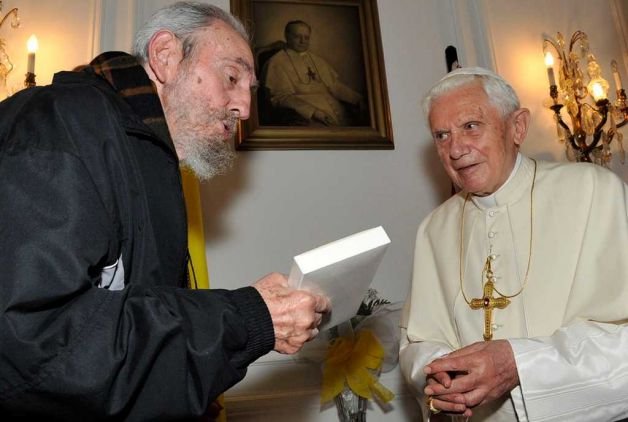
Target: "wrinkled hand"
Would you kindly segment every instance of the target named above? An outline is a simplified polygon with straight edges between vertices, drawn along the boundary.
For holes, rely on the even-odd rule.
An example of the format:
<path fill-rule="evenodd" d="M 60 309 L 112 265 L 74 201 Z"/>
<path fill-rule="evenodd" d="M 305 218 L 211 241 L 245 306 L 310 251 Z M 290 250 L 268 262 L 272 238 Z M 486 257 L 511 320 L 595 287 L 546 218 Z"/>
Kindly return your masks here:
<path fill-rule="evenodd" d="M 312 115 L 312 117 L 327 126 L 336 125 L 338 124 L 334 117 L 330 115 L 319 109 L 317 109 Z"/>
<path fill-rule="evenodd" d="M 427 374 L 428 384 L 424 390 L 425 395 L 433 396 L 433 406 L 446 412 L 459 413 L 468 418 L 472 415 L 471 408 L 494 400 L 506 394 L 519 384 L 519 379 L 513 352 L 510 344 L 506 339 L 486 342 L 478 342 L 453 352 L 444 357 L 436 359 L 425 367 L 423 371 Z"/>
<path fill-rule="evenodd" d="M 277 273 L 272 273 L 259 280 L 253 285 L 258 291 L 267 305 L 273 324 L 275 336 L 275 350 L 280 353 L 293 354 L 300 350 L 305 342 L 315 337 L 318 333 L 318 327 L 322 319 L 322 314 L 330 310 L 330 304 L 328 298 L 306 291 L 289 288 L 287 279 L 284 275 Z"/>
<path fill-rule="evenodd" d="M 466 416 L 472 416 L 464 412 L 471 412 L 464 403 L 464 398 L 462 394 L 456 393 L 449 394 L 445 393 L 440 395 L 430 394 L 425 396 L 432 396 L 433 400 L 432 405 L 443 412 L 451 414 L 458 414 Z M 426 377 L 427 387 L 431 387 L 438 388 L 438 386 L 445 386 L 445 388 L 450 388 L 452 380 L 457 374 L 445 372 L 437 372 L 439 373 L 429 375 Z M 423 391 L 431 391 L 426 389 Z"/>

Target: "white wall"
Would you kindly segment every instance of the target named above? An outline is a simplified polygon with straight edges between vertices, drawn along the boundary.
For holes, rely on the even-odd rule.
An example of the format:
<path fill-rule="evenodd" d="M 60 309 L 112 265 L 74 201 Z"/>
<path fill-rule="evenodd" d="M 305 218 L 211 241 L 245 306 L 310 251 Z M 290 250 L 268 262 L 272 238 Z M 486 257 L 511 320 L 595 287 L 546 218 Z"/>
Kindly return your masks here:
<path fill-rule="evenodd" d="M 428 131 L 418 109 L 420 98 L 433 82 L 445 74 L 444 48 L 452 43 L 458 47 L 462 64 L 495 67 L 519 92 L 523 104 L 532 110 L 533 124 L 523 150 L 534 157 L 564 160 L 561 148 L 555 140 L 551 113 L 540 105 L 548 89 L 541 51 L 541 34 L 560 31 L 569 36 L 576 29 L 585 30 L 609 81 L 608 66 L 611 56 L 623 61 L 623 82 L 628 86 L 628 53 L 625 24 L 626 2 L 619 0 L 559 0 L 555 1 L 531 0 L 378 0 L 385 64 L 396 149 L 389 151 L 242 151 L 232 172 L 202 186 L 208 262 L 212 288 L 235 288 L 249 284 L 269 271 L 289 272 L 292 255 L 363 229 L 382 224 L 393 240 L 373 284 L 390 301 L 403 301 L 409 285 L 415 231 L 422 218 L 448 196 L 450 186 L 431 147 Z M 25 41 L 33 32 L 41 39 L 37 65 L 38 83 L 48 83 L 55 70 L 67 69 L 89 60 L 95 51 L 129 49 L 134 28 L 153 10 L 172 0 L 124 0 L 4 0 L 5 11 L 19 5 L 23 26 L 18 32 L 3 27 L 0 36 L 7 39 L 16 68 L 10 78 L 21 85 L 26 63 Z M 253 366 L 245 380 L 226 395 L 231 420 L 261 420 L 260 408 L 269 420 L 287 420 L 286 415 L 279 415 L 279 406 L 288 406 L 289 420 L 336 420 L 333 408 L 320 411 L 317 398 L 320 371 L 318 366 L 272 354 Z M 370 410 L 370 420 L 414 421 L 416 409 L 396 370 L 381 377 L 399 396 L 391 411 Z M 628 164 L 613 168 L 628 181 Z M 214 0 L 215 4 L 228 9 L 228 0 Z"/>

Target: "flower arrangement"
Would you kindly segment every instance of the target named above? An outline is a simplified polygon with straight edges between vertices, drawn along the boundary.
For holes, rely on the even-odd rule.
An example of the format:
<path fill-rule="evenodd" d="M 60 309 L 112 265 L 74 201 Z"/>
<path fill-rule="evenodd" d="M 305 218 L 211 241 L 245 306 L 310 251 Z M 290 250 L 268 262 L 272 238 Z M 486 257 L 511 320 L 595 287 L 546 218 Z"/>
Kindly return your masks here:
<path fill-rule="evenodd" d="M 368 401 L 373 399 L 381 405 L 388 403 L 394 398 L 394 394 L 379 382 L 379 374 L 395 368 L 398 358 L 398 330 L 396 318 L 400 307 L 380 297 L 375 289 L 369 289 L 356 315 L 349 321 L 331 329 L 325 359 L 323 365 L 323 379 L 321 397 L 321 403 L 325 404 L 333 400 L 338 410 L 339 419 L 343 422 L 365 422 Z"/>
<path fill-rule="evenodd" d="M 352 320 L 352 325 L 356 325 L 359 321 L 360 317 L 365 317 L 371 315 L 383 306 L 391 304 L 391 302 L 383 298 L 379 298 L 377 290 L 369 288 L 366 296 L 361 303 L 356 315 Z"/>

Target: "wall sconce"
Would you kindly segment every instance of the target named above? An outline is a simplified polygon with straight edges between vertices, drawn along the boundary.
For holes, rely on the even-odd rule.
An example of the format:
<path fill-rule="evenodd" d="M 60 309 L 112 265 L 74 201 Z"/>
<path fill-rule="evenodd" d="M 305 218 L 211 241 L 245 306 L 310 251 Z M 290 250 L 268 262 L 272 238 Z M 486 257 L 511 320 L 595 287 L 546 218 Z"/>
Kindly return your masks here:
<path fill-rule="evenodd" d="M 0 38 L 0 101 L 8 96 L 8 92 L 6 84 L 8 74 L 13 70 L 13 65 L 5 49 L 6 43 L 3 39 Z M 20 26 L 20 23 L 17 8 L 13 8 L 2 17 L 0 19 L 0 30 L 8 18 L 12 16 L 11 25 L 12 29 Z M 0 1 L 0 16 L 2 16 L 2 1 Z"/>
<path fill-rule="evenodd" d="M 608 98 L 609 84 L 601 75 L 601 69 L 594 56 L 589 52 L 588 37 L 583 31 L 576 31 L 571 38 L 567 52 L 565 48 L 565 41 L 560 31 L 555 39 L 544 35 L 543 48 L 550 89 L 551 100 L 547 105 L 554 112 L 559 138 L 566 146 L 566 155 L 570 161 L 591 162 L 608 167 L 612 156 L 610 145 L 613 140 L 617 139 L 621 164 L 625 163 L 625 153 L 622 142 L 623 136 L 618 130 L 628 122 L 628 108 L 626 104 L 626 93 L 622 86 L 617 64 L 614 59 L 610 64 L 616 88 L 616 100 L 612 103 Z M 580 68 L 580 59 L 587 57 L 586 71 L 590 81 L 585 85 L 584 76 Z M 550 49 L 553 49 L 558 59 L 558 85 L 554 71 L 554 57 Z M 564 107 L 571 120 L 571 128 L 563 121 L 561 111 Z"/>

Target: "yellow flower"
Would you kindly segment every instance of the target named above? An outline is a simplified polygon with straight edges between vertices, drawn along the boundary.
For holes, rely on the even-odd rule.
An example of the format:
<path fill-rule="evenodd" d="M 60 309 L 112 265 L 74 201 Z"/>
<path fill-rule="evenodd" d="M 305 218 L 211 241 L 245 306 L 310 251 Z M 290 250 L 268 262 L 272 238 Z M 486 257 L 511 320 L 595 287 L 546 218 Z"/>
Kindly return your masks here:
<path fill-rule="evenodd" d="M 321 403 L 333 400 L 343 389 L 346 383 L 355 394 L 370 400 L 375 395 L 380 400 L 385 403 L 389 402 L 395 395 L 380 383 L 374 373 L 381 367 L 384 356 L 384 350 L 377 339 L 370 330 L 360 330 L 353 339 L 342 337 L 334 339 L 330 344 L 324 364 Z"/>

